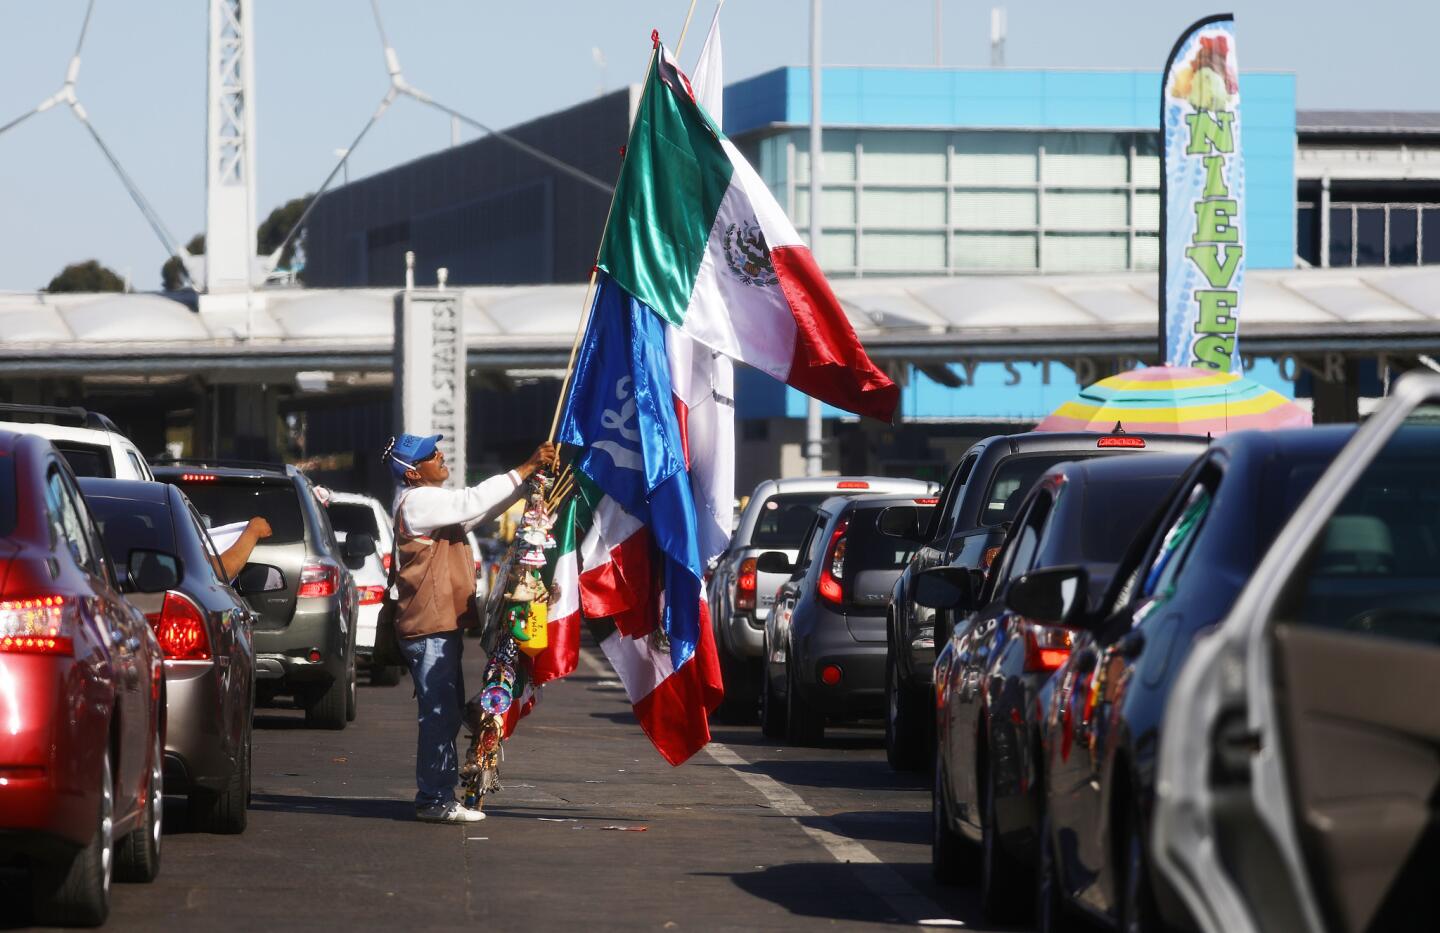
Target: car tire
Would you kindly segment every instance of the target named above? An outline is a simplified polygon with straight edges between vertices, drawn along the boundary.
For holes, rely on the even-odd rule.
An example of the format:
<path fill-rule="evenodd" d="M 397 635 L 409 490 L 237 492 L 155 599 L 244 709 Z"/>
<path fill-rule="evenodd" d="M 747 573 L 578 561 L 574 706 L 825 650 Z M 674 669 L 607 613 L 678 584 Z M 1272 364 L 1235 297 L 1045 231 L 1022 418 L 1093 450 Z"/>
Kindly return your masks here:
<path fill-rule="evenodd" d="M 348 678 L 336 678 L 323 690 L 313 693 L 305 709 L 305 723 L 307 727 L 336 731 L 343 730 L 348 722 L 348 699 L 350 683 Z"/>
<path fill-rule="evenodd" d="M 1053 848 L 1051 819 L 1047 811 L 1041 818 L 1038 846 L 1038 862 L 1035 874 L 1034 916 L 1037 933 L 1074 933 L 1077 926 L 1066 901 Z"/>
<path fill-rule="evenodd" d="M 1031 902 L 1026 896 L 1027 879 L 1024 868 L 1003 848 L 996 827 L 995 782 L 993 768 L 987 761 L 985 772 L 982 831 L 979 872 L 981 909 L 987 919 L 999 923 L 1008 923 L 1025 919 Z"/>
<path fill-rule="evenodd" d="M 358 664 L 352 650 L 348 667 L 345 717 L 347 722 L 353 722 L 358 716 Z"/>
<path fill-rule="evenodd" d="M 375 665 L 370 668 L 370 685 L 375 686 L 395 686 L 400 682 L 404 668 L 399 665 Z"/>
<path fill-rule="evenodd" d="M 192 790 L 189 801 L 189 816 L 191 827 L 198 832 L 231 835 L 244 833 L 248 824 L 248 807 L 251 790 L 251 731 L 247 729 L 236 762 L 223 790 L 217 792 L 200 788 Z"/>
<path fill-rule="evenodd" d="M 114 784 L 108 748 L 103 757 L 102 791 L 97 830 L 90 842 L 68 862 L 37 865 L 32 869 L 32 899 L 33 918 L 38 924 L 58 926 L 99 926 L 107 920 L 110 903 L 110 891 L 114 849 L 113 842 Z"/>
<path fill-rule="evenodd" d="M 783 739 L 789 730 L 785 715 L 785 705 L 775 691 L 770 663 L 770 649 L 767 641 L 763 650 L 764 658 L 762 670 L 762 681 L 760 689 L 759 708 L 760 728 L 764 736 L 775 739 Z"/>
<path fill-rule="evenodd" d="M 724 688 L 724 698 L 716 714 L 717 721 L 735 724 L 746 724 L 754 721 L 757 709 L 756 695 L 752 681 L 753 677 L 743 660 L 735 657 L 722 644 L 717 647 Z"/>
<path fill-rule="evenodd" d="M 824 714 L 808 703 L 800 692 L 796 672 L 796 656 L 793 645 L 787 650 L 786 673 L 787 684 L 786 701 L 787 740 L 793 745 L 814 747 L 823 744 L 826 723 Z"/>
<path fill-rule="evenodd" d="M 1124 852 L 1125 863 L 1120 908 L 1120 930 L 1124 933 L 1150 933 L 1164 930 L 1165 926 L 1160 916 L 1149 881 L 1149 866 L 1138 814 L 1132 806 L 1127 816 L 1124 828 L 1125 847 Z"/>
<path fill-rule="evenodd" d="M 973 877 L 974 847 L 950 827 L 946 802 L 943 763 L 937 753 L 933 769 L 931 821 L 932 827 L 932 876 L 937 883 L 945 885 L 958 885 Z"/>
<path fill-rule="evenodd" d="M 892 645 L 887 648 L 886 671 L 886 697 L 885 742 L 887 759 L 891 767 L 898 771 L 923 771 L 934 749 L 928 740 L 931 730 L 927 727 L 924 717 L 928 712 L 933 723 L 933 712 L 926 708 L 919 691 L 907 688 L 899 671 L 899 663 Z"/>
<path fill-rule="evenodd" d="M 152 749 L 152 761 L 147 779 L 146 798 L 137 827 L 116 843 L 114 875 L 118 881 L 147 883 L 152 882 L 159 873 L 163 824 L 163 772 L 164 750 L 163 739 L 157 727 Z"/>

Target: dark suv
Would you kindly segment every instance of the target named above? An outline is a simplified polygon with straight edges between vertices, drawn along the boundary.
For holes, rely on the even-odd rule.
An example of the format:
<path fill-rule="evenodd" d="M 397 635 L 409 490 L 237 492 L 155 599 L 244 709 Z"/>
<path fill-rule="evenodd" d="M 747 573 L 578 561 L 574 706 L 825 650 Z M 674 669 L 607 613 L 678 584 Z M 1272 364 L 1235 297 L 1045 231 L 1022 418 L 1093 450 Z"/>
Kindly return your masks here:
<path fill-rule="evenodd" d="M 180 486 L 212 530 L 262 515 L 269 523 L 274 534 L 259 544 L 235 583 L 259 617 L 253 631 L 257 704 L 269 704 L 279 695 L 290 695 L 304 708 L 307 726 L 340 730 L 356 715 L 356 632 L 359 605 L 355 585 L 324 508 L 319 504 L 310 481 L 293 466 L 211 465 L 203 463 L 155 467 L 156 479 Z M 345 548 L 375 547 L 367 536 L 355 535 Z"/>
<path fill-rule="evenodd" d="M 1171 435 L 1033 432 L 984 438 L 967 451 L 948 479 L 926 527 L 905 526 L 904 513 L 894 512 L 894 520 L 882 522 L 882 530 L 899 538 L 924 541 L 895 582 L 887 624 L 886 699 L 886 749 L 890 764 L 897 769 L 920 770 L 928 764 L 933 747 L 934 711 L 933 666 L 937 656 L 934 613 L 912 602 L 912 582 L 918 573 L 934 566 L 963 566 L 982 573 L 988 569 L 1022 500 L 1036 480 L 1056 463 L 1145 450 L 1200 453 L 1207 444 L 1207 438 Z"/>

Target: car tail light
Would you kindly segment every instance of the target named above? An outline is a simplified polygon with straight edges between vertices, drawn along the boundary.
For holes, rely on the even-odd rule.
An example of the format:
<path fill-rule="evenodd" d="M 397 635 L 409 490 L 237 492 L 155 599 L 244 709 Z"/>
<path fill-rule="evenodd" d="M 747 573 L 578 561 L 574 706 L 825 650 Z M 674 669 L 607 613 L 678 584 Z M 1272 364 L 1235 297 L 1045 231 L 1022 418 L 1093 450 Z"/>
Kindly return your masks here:
<path fill-rule="evenodd" d="M 822 564 L 818 586 L 819 596 L 832 603 L 841 603 L 843 596 L 844 562 L 846 550 L 846 537 L 849 521 L 848 517 L 841 520 L 832 533 Z"/>
<path fill-rule="evenodd" d="M 383 569 L 388 573 L 391 569 L 392 565 L 392 554 L 387 553 L 382 556 Z"/>
<path fill-rule="evenodd" d="M 870 484 L 866 481 L 841 481 L 836 484 L 836 489 L 870 489 Z"/>
<path fill-rule="evenodd" d="M 924 497 L 912 499 L 916 504 L 925 505 L 933 505 L 938 504 L 938 497 Z"/>
<path fill-rule="evenodd" d="M 197 605 L 187 597 L 177 591 L 169 591 L 165 595 L 160 613 L 146 614 L 167 660 L 209 660 L 211 656 L 209 642 L 203 614 Z"/>
<path fill-rule="evenodd" d="M 1065 664 L 1069 657 L 1071 642 L 1070 634 L 1067 630 L 1041 626 L 1028 626 L 1025 636 L 1026 653 L 1025 672 L 1053 672 Z"/>
<path fill-rule="evenodd" d="M 834 686 L 839 684 L 843 676 L 843 671 L 839 666 L 832 664 L 824 666 L 820 672 L 820 679 L 822 683 L 828 686 Z"/>
<path fill-rule="evenodd" d="M 383 602 L 385 594 L 385 586 L 372 585 L 370 586 L 361 586 L 357 587 L 359 602 L 362 606 L 379 604 Z"/>
<path fill-rule="evenodd" d="M 755 558 L 746 558 L 741 562 L 739 574 L 736 579 L 736 587 L 735 604 L 737 609 L 744 609 L 753 610 L 756 605 L 757 573 Z"/>
<path fill-rule="evenodd" d="M 215 482 L 219 477 L 215 474 L 189 473 L 183 473 L 181 476 L 181 482 Z"/>
<path fill-rule="evenodd" d="M 327 597 L 335 595 L 339 588 L 340 573 L 338 565 L 325 561 L 308 561 L 303 565 L 300 577 L 300 586 L 297 594 L 299 598 L 314 597 Z"/>
<path fill-rule="evenodd" d="M 1142 449 L 1146 447 L 1145 438 L 1128 435 L 1109 435 L 1098 438 L 1096 448 L 1119 448 Z"/>
<path fill-rule="evenodd" d="M 1001 550 L 1001 546 L 992 546 L 984 551 L 982 558 L 981 570 L 988 571 Z"/>
<path fill-rule="evenodd" d="M 73 653 L 73 636 L 78 608 L 74 601 L 59 595 L 52 595 L 16 600 L 0 600 L 0 653 L 22 653 L 68 655 Z"/>

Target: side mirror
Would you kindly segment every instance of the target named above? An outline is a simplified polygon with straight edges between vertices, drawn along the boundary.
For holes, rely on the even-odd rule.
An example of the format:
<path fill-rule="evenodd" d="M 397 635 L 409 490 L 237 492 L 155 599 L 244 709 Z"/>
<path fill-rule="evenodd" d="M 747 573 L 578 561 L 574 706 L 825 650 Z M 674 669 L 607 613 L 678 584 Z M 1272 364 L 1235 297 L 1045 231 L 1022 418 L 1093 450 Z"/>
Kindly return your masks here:
<path fill-rule="evenodd" d="M 787 556 L 783 552 L 773 551 L 760 553 L 756 559 L 756 572 L 775 574 L 793 574 L 794 567 Z"/>
<path fill-rule="evenodd" d="M 971 570 L 965 567 L 953 566 L 932 568 L 921 573 L 916 578 L 913 593 L 914 603 L 927 608 L 968 612 L 976 609 L 975 603 L 978 593 Z"/>
<path fill-rule="evenodd" d="M 279 568 L 270 565 L 250 563 L 245 565 L 236 578 L 235 587 L 240 594 L 246 596 L 282 590 L 286 587 L 285 579 L 283 573 Z"/>
<path fill-rule="evenodd" d="M 348 535 L 342 546 L 342 553 L 344 557 L 357 560 L 362 560 L 374 553 L 376 546 L 374 537 L 365 533 L 353 533 Z"/>
<path fill-rule="evenodd" d="M 179 557 L 167 552 L 144 548 L 133 548 L 128 554 L 125 570 L 125 589 L 130 592 L 151 593 L 162 592 L 177 587 L 183 578 L 183 566 Z"/>
<path fill-rule="evenodd" d="M 1005 596 L 1007 608 L 1037 623 L 1074 627 L 1074 622 L 1083 614 L 1089 585 L 1088 573 L 1084 568 L 1077 566 L 1061 566 L 1034 571 L 1022 576 L 1010 584 Z"/>
<path fill-rule="evenodd" d="M 877 528 L 884 536 L 899 538 L 913 541 L 919 538 L 918 518 L 919 512 L 915 506 L 891 506 L 882 510 L 877 521 Z"/>

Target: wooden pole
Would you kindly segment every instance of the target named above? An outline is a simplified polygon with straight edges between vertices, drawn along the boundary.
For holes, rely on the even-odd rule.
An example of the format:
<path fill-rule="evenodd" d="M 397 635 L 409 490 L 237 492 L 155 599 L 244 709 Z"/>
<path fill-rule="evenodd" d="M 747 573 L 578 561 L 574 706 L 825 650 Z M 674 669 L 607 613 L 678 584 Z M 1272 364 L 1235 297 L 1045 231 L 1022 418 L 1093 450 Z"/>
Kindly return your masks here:
<path fill-rule="evenodd" d="M 675 53 L 675 57 L 678 62 L 691 21 L 697 4 L 697 0 L 691 0 L 688 11 L 681 30 Z"/>

